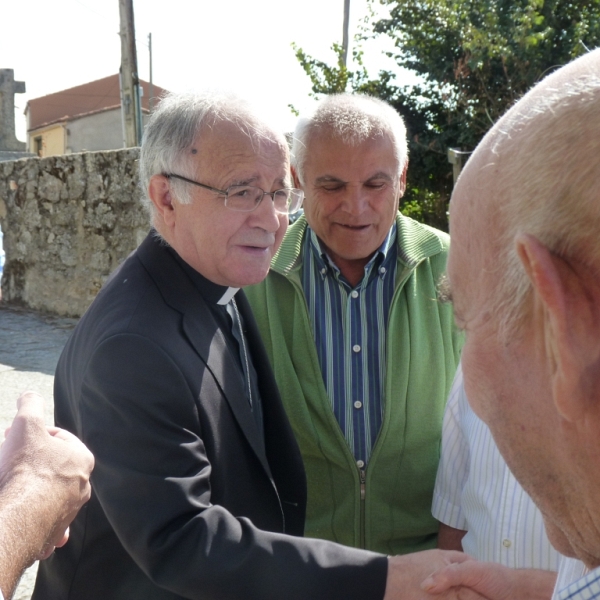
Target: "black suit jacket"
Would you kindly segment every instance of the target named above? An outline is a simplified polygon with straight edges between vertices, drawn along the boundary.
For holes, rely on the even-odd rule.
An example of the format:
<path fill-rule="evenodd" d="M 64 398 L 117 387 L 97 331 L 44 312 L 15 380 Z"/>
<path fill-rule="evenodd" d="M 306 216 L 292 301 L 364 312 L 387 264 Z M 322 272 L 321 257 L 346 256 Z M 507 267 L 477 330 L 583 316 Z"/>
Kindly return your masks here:
<path fill-rule="evenodd" d="M 111 277 L 72 334 L 60 359 L 55 378 L 55 416 L 57 425 L 76 433 L 96 455 L 92 498 L 72 524 L 69 543 L 40 565 L 33 600 L 283 599 L 383 598 L 388 561 L 382 556 L 325 542 L 298 538 L 303 533 L 306 487 L 301 457 L 283 409 L 269 364 L 243 292 L 235 297 L 245 321 L 248 344 L 258 376 L 263 406 L 264 445 L 244 392 L 244 383 L 235 357 L 206 301 L 171 250 L 151 234 Z"/>

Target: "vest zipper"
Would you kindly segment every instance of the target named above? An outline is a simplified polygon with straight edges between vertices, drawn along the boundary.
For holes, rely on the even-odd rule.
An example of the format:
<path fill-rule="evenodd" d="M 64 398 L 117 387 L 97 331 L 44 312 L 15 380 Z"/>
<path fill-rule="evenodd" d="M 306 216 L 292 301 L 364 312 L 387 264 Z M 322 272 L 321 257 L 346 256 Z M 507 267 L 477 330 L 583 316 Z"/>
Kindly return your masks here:
<path fill-rule="evenodd" d="M 360 489 L 360 547 L 365 549 L 365 508 L 366 486 L 366 471 L 363 469 L 359 469 Z"/>

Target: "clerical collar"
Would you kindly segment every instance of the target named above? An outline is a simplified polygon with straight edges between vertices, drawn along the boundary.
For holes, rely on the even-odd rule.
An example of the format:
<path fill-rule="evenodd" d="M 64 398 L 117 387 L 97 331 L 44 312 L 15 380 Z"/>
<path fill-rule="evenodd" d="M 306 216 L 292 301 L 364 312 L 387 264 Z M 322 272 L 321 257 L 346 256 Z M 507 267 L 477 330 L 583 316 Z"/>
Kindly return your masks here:
<path fill-rule="evenodd" d="M 217 304 L 224 305 L 229 303 L 230 301 L 240 288 L 228 287 L 222 297 L 218 300 Z"/>
<path fill-rule="evenodd" d="M 205 277 L 186 263 L 172 247 L 168 247 L 169 250 L 190 278 L 195 286 L 206 301 L 214 304 L 223 305 L 227 304 L 240 288 L 224 286 L 216 284 Z"/>

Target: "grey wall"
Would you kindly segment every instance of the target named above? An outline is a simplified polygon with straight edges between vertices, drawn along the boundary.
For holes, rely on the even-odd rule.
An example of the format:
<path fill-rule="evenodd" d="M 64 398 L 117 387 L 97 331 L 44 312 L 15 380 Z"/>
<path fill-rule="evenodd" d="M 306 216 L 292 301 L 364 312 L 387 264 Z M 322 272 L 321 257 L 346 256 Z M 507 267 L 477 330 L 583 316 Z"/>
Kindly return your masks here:
<path fill-rule="evenodd" d="M 4 234 L 4 248 L 6 255 L 2 284 L 3 301 L 64 316 L 80 316 L 91 302 L 110 273 L 144 238 L 149 228 L 148 217 L 139 200 L 137 162 L 139 148 L 111 151 L 82 153 L 44 158 L 32 158 L 0 163 L 0 225 Z"/>
<path fill-rule="evenodd" d="M 110 149 L 123 148 L 123 139 L 121 117 L 121 111 L 119 109 L 99 113 L 78 118 L 73 121 L 68 123 L 67 148 L 69 152 L 96 151 Z"/>
<path fill-rule="evenodd" d="M 79 117 L 68 123 L 67 148 L 69 152 L 96 151 L 111 149 L 118 149 L 123 147 L 123 139 L 121 115 L 121 108 L 81 117 Z M 147 122 L 148 114 L 142 114 L 143 124 Z"/>

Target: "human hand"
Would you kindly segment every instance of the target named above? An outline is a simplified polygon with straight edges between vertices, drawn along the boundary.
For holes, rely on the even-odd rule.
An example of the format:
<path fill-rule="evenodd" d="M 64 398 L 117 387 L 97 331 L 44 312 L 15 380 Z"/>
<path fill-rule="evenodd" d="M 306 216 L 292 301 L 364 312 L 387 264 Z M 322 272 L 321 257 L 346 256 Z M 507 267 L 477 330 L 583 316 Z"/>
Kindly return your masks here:
<path fill-rule="evenodd" d="M 495 563 L 472 560 L 447 565 L 434 573 L 425 580 L 422 585 L 423 590 L 438 597 L 446 598 L 449 592 L 455 591 L 460 600 L 468 590 L 477 593 L 478 597 L 488 600 L 550 600 L 556 580 L 556 573 L 537 569 L 514 569 Z"/>
<path fill-rule="evenodd" d="M 37 534 L 30 542 L 37 546 L 29 549 L 36 558 L 46 558 L 58 547 L 66 543 L 68 536 L 68 527 L 83 504 L 89 500 L 91 493 L 89 479 L 94 463 L 93 456 L 81 441 L 69 432 L 53 427 L 47 428 L 44 423 L 43 397 L 34 392 L 24 392 L 17 401 L 18 411 L 0 449 L 0 487 L 9 481 L 16 482 L 24 499 L 31 505 L 23 507 L 24 517 L 30 516 L 30 523 L 38 529 Z"/>
<path fill-rule="evenodd" d="M 401 556 L 388 557 L 388 573 L 384 600 L 433 600 L 432 596 L 420 587 L 422 582 L 433 573 L 450 565 L 474 560 L 462 552 L 437 550 L 430 550 Z M 446 599 L 474 600 L 481 597 L 476 594 L 471 593 L 458 597 L 457 590 L 449 589 L 442 598 Z"/>

